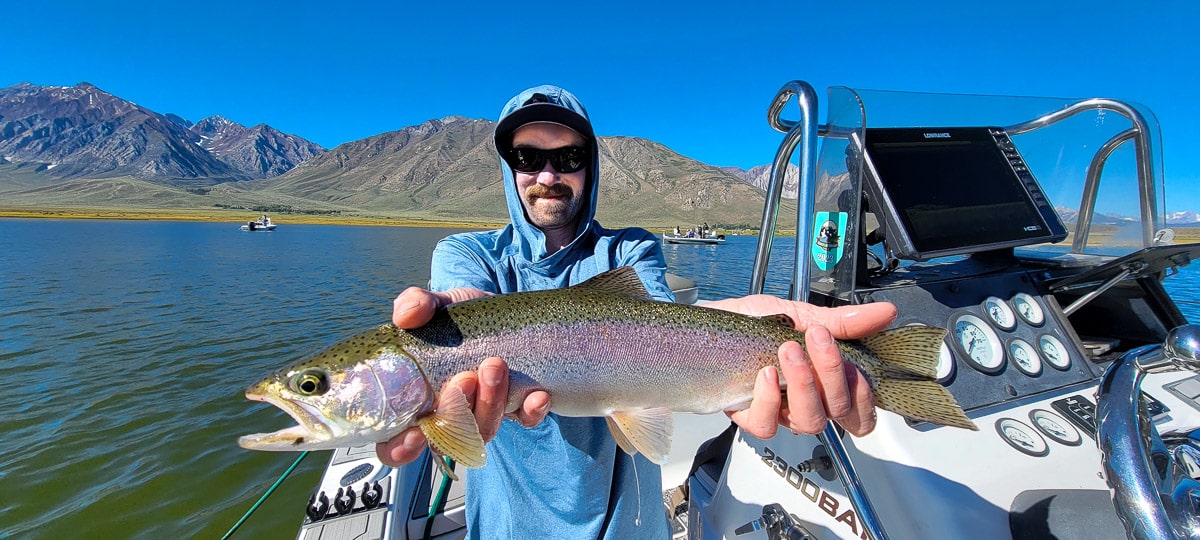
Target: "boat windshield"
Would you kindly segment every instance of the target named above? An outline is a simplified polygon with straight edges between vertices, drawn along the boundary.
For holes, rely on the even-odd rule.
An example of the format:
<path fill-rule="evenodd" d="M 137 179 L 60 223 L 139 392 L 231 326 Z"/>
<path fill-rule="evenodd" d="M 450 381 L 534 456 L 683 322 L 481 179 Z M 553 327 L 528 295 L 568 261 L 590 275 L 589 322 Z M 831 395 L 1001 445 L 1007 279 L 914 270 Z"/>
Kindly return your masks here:
<path fill-rule="evenodd" d="M 1033 179 L 1035 204 L 1041 196 L 1044 222 L 1059 220 L 1067 236 L 1045 234 L 1044 238 L 1010 239 L 995 245 L 1013 248 L 1021 256 L 1060 254 L 1119 256 L 1168 240 L 1169 232 L 1164 232 L 1165 205 L 1161 163 L 1160 132 L 1157 120 L 1143 105 L 1106 99 L 1025 97 L 902 92 L 831 87 L 825 104 L 826 130 L 819 152 L 814 192 L 816 217 L 844 216 L 843 238 L 854 238 L 880 227 L 873 213 L 867 213 L 863 223 L 857 223 L 864 197 L 870 198 L 875 164 L 866 162 L 860 149 L 873 135 L 878 142 L 887 128 L 974 128 L 976 133 L 997 133 L 999 138 L 1010 140 Z M 820 264 L 820 252 L 810 261 L 814 283 L 851 282 L 855 263 L 834 265 L 835 255 L 825 254 L 827 264 Z M 950 190 L 948 186 L 967 191 L 981 189 L 987 181 L 964 169 L 961 175 L 937 187 L 932 181 L 921 187 L 915 176 L 906 189 Z M 936 251 L 930 256 L 897 256 L 901 263 L 970 252 L 972 247 L 952 246 L 958 249 Z M 954 129 L 930 130 L 934 138 Z"/>

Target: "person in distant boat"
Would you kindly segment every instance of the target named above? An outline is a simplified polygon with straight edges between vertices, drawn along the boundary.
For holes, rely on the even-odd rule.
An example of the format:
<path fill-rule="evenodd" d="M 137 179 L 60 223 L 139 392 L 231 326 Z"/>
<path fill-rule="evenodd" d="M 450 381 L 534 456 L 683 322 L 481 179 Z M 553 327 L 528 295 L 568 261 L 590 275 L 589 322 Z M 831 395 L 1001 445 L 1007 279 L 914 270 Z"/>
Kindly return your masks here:
<path fill-rule="evenodd" d="M 393 323 L 405 329 L 426 324 L 439 306 L 492 294 L 558 288 L 577 284 L 607 270 L 632 265 L 655 300 L 672 301 L 661 243 L 643 228 L 607 229 L 594 220 L 599 194 L 599 145 L 586 111 L 576 97 L 562 88 L 547 85 L 526 89 L 504 105 L 494 134 L 511 223 L 500 230 L 454 234 L 440 241 L 433 250 L 430 289 L 408 288 L 394 300 Z M 671 531 L 662 508 L 659 467 L 642 456 L 623 453 L 602 418 L 548 415 L 552 398 L 545 391 L 532 391 L 505 416 L 510 377 L 503 359 L 487 358 L 476 371 L 461 373 L 447 384 L 457 384 L 471 403 L 489 455 L 485 467 L 466 470 L 466 515 L 469 538 L 671 538 Z M 859 371 L 841 359 L 833 338 L 858 338 L 882 330 L 895 318 L 895 306 L 879 303 L 828 309 L 762 295 L 713 302 L 710 306 L 760 316 L 786 313 L 806 332 L 807 350 L 792 341 L 780 347 L 780 368 L 767 367 L 758 375 L 750 408 L 729 414 L 733 421 L 755 437 L 772 438 L 779 426 L 796 432 L 817 433 L 833 418 L 852 434 L 863 435 L 874 429 L 875 416 L 870 388 Z M 425 449 L 424 435 L 414 427 L 377 446 L 379 459 L 396 467 L 416 459 Z M 781 373 L 789 392 L 780 392 Z M 549 339 L 567 339 L 571 336 L 545 336 Z"/>

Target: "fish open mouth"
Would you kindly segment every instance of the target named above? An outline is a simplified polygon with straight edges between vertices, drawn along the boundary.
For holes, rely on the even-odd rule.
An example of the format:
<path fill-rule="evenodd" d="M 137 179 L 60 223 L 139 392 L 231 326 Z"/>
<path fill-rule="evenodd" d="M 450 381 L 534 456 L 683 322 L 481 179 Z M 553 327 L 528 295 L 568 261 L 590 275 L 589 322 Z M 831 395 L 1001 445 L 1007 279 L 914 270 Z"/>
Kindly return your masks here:
<path fill-rule="evenodd" d="M 242 448 L 257 450 L 292 451 L 298 450 L 315 449 L 313 445 L 332 439 L 333 432 L 330 426 L 325 423 L 324 416 L 306 406 L 306 404 L 278 398 L 274 396 L 254 394 L 248 391 L 245 396 L 250 400 L 270 403 L 281 409 L 296 421 L 297 425 L 269 433 L 252 434 L 239 437 L 238 443 Z"/>

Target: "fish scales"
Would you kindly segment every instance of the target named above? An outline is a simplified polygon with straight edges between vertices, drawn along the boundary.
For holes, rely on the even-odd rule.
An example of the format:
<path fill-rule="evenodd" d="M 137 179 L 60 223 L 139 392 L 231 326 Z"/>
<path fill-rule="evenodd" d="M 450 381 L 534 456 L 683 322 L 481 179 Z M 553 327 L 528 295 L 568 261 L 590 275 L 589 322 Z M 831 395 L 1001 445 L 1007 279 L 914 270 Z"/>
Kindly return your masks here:
<path fill-rule="evenodd" d="M 564 289 L 538 292 L 539 302 L 470 302 L 449 306 L 445 318 L 429 325 L 454 327 L 461 340 L 453 352 L 442 348 L 446 339 L 430 340 L 432 347 L 417 354 L 432 381 L 440 381 L 478 364 L 480 357 L 497 356 L 505 360 L 514 376 L 529 378 L 555 390 L 554 410 L 560 414 L 595 415 L 595 408 L 584 405 L 599 400 L 606 405 L 664 406 L 679 412 L 712 413 L 747 400 L 758 370 L 776 363 L 778 346 L 786 340 L 803 340 L 803 335 L 772 320 L 750 318 L 719 310 L 661 302 L 646 302 L 615 294 L 601 293 L 578 294 Z M 709 399 L 697 400 L 697 392 Z"/>

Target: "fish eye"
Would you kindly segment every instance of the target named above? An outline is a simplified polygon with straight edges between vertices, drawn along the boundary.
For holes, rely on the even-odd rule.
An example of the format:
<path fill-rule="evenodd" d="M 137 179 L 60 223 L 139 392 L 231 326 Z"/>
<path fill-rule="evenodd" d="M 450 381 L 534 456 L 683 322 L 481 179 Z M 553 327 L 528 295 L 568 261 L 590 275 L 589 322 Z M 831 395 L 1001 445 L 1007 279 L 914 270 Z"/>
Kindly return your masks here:
<path fill-rule="evenodd" d="M 329 390 L 329 385 L 327 376 L 322 370 L 311 369 L 299 373 L 292 377 L 290 383 L 292 390 L 302 395 L 308 396 L 321 395 Z"/>

